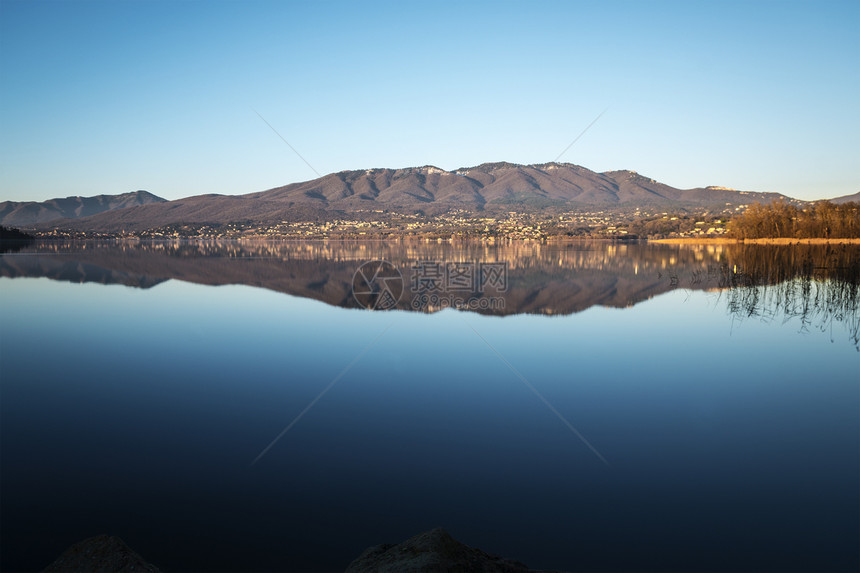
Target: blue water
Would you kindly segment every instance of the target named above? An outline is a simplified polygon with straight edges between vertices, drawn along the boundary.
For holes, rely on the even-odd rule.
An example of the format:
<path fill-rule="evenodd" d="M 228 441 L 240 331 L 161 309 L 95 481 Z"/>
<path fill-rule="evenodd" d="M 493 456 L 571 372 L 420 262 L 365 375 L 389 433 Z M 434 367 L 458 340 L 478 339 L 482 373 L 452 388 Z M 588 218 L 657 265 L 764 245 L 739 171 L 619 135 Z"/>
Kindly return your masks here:
<path fill-rule="evenodd" d="M 431 314 L 401 311 L 375 312 L 346 308 L 250 286 L 205 286 L 170 279 L 149 289 L 33 278 L 0 278 L 0 412 L 2 416 L 2 570 L 39 570 L 72 543 L 99 533 L 117 535 L 164 571 L 243 570 L 340 571 L 367 546 L 398 541 L 440 525 L 464 543 L 541 568 L 577 571 L 850 571 L 858 569 L 860 446 L 860 354 L 838 321 L 821 331 L 792 320 L 740 319 L 727 311 L 725 294 L 681 289 L 621 309 L 596 306 L 568 316 L 484 316 L 450 309 Z M 304 415 L 255 462 L 260 453 L 305 409 Z"/>

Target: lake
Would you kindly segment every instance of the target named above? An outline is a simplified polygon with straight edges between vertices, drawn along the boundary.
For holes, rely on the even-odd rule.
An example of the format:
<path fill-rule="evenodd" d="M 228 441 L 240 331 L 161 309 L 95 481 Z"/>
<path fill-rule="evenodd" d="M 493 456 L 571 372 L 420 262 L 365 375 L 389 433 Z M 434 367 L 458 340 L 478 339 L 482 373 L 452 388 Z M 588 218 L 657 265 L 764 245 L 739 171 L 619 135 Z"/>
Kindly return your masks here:
<path fill-rule="evenodd" d="M 101 533 L 117 535 L 164 571 L 339 571 L 371 544 L 394 543 L 440 525 L 463 543 L 540 568 L 575 571 L 856 571 L 860 565 L 860 248 L 853 246 L 670 245 L 595 243 L 173 242 L 38 242 L 0 256 L 0 360 L 2 570 L 40 570 L 76 541 Z"/>

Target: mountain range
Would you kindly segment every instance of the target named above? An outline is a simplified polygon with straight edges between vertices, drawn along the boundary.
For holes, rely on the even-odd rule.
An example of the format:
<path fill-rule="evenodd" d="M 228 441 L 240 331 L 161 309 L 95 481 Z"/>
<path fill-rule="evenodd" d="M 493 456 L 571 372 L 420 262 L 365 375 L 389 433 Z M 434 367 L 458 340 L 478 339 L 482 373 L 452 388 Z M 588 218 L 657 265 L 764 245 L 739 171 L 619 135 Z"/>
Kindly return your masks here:
<path fill-rule="evenodd" d="M 293 221 L 313 221 L 364 210 L 385 210 L 433 215 L 456 209 L 474 212 L 490 211 L 564 209 L 626 209 L 653 207 L 691 208 L 736 206 L 781 199 L 798 201 L 777 193 L 752 192 L 712 186 L 689 189 L 678 189 L 632 171 L 610 171 L 599 173 L 570 163 L 554 163 L 523 165 L 501 162 L 448 171 L 432 166 L 392 169 L 385 168 L 337 172 L 312 180 L 243 195 L 208 194 L 167 201 L 144 191 L 115 196 L 57 199 L 41 203 L 23 203 L 5 202 L 0 204 L 0 224 L 38 229 L 59 228 L 100 231 L 140 231 L 174 223 L 209 223 Z"/>
<path fill-rule="evenodd" d="M 347 209 L 376 204 L 397 208 L 417 209 L 432 204 L 441 204 L 471 209 L 481 209 L 491 206 L 520 206 L 540 208 L 550 206 L 642 206 L 676 204 L 701 206 L 734 202 L 769 201 L 783 196 L 773 193 L 751 193 L 716 187 L 680 190 L 631 171 L 613 171 L 598 173 L 577 165 L 562 163 L 523 165 L 500 162 L 447 171 L 431 166 L 401 169 L 373 169 L 335 173 L 307 182 L 294 184 L 244 196 L 248 198 L 310 204 Z"/>
<path fill-rule="evenodd" d="M 25 202 L 5 201 L 0 204 L 0 225 L 16 227 L 31 227 L 59 220 L 76 219 L 90 216 L 113 210 L 167 201 L 146 191 L 139 191 L 115 195 L 101 195 L 90 197 L 75 196 L 64 198 L 58 198 L 40 202 Z"/>

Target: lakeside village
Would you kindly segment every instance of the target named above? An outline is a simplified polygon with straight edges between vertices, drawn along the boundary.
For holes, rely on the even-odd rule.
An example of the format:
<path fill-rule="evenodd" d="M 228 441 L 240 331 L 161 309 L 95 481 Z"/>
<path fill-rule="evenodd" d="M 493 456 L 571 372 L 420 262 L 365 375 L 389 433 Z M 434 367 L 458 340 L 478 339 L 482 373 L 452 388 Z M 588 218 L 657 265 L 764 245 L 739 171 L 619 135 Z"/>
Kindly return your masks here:
<path fill-rule="evenodd" d="M 453 210 L 440 215 L 406 214 L 383 210 L 357 211 L 349 217 L 315 221 L 239 222 L 220 224 L 203 223 L 173 224 L 145 231 L 108 233 L 104 232 L 57 230 L 38 232 L 37 236 L 43 238 L 109 238 L 171 239 L 180 238 L 221 239 L 304 239 L 413 238 L 434 240 L 457 239 L 476 239 L 491 242 L 499 240 L 536 240 L 575 238 L 595 238 L 625 240 L 647 238 L 720 237 L 727 232 L 726 224 L 734 210 L 739 210 L 746 205 L 720 212 L 704 211 L 698 213 L 637 209 L 626 212 L 613 211 L 565 212 L 550 214 L 512 211 L 480 214 L 463 210 Z"/>

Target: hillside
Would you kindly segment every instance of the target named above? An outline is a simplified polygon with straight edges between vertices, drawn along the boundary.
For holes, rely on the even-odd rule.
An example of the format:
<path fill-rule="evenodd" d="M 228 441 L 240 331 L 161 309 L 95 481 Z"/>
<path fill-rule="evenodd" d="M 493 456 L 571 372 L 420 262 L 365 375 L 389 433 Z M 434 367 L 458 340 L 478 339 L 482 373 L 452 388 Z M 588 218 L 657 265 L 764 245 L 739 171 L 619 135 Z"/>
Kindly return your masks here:
<path fill-rule="evenodd" d="M 227 223 L 241 221 L 267 222 L 278 221 L 313 221 L 360 210 L 387 210 L 408 213 L 438 214 L 455 209 L 475 212 L 519 210 L 539 211 L 550 207 L 568 209 L 601 209 L 651 207 L 704 207 L 748 204 L 754 202 L 769 202 L 785 196 L 774 193 L 747 192 L 715 187 L 681 190 L 630 171 L 595 172 L 583 167 L 565 163 L 522 165 L 501 162 L 449 171 L 430 166 L 399 169 L 372 169 L 334 173 L 313 180 L 238 196 L 208 194 L 172 201 L 140 205 L 73 220 L 40 222 L 34 226 L 42 229 L 55 228 L 104 232 L 139 231 L 176 223 Z"/>
<path fill-rule="evenodd" d="M 8 226 L 21 227 L 29 227 L 62 219 L 76 219 L 114 210 L 167 201 L 146 191 L 137 191 L 116 195 L 101 195 L 90 197 L 75 196 L 64 198 L 57 198 L 41 202 L 27 202 L 5 201 L 0 204 L 0 224 Z"/>
<path fill-rule="evenodd" d="M 521 165 L 502 162 L 449 171 L 430 166 L 401 169 L 373 169 L 335 173 L 310 181 L 245 195 L 246 198 L 315 204 L 319 206 L 347 209 L 375 204 L 391 207 L 421 208 L 429 204 L 442 204 L 472 208 L 511 205 L 542 207 L 550 205 L 616 206 L 644 206 L 676 204 L 703 206 L 728 202 L 748 203 L 754 200 L 769 201 L 782 196 L 774 193 L 752 193 L 714 187 L 680 190 L 631 171 L 614 171 L 598 173 L 580 166 L 564 163 Z"/>
<path fill-rule="evenodd" d="M 849 195 L 842 196 L 831 199 L 830 202 L 837 204 L 841 204 L 851 202 L 855 202 L 860 203 L 860 192 L 858 192 L 853 194 Z"/>

